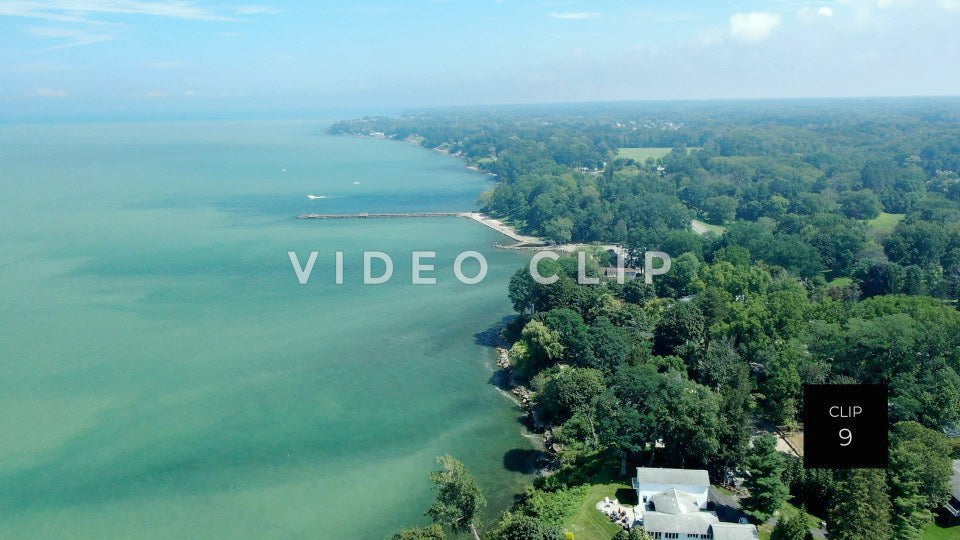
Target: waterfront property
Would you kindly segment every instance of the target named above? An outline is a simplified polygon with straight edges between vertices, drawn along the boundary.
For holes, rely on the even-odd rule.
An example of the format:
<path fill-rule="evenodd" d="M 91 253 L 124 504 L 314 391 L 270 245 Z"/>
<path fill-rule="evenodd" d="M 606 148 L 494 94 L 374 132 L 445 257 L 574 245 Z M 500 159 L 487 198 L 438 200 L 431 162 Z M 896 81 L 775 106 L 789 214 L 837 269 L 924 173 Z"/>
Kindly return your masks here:
<path fill-rule="evenodd" d="M 706 510 L 710 483 L 707 470 L 695 470 L 640 467 L 633 482 L 640 503 L 634 511 L 635 519 L 654 539 L 704 539 L 727 540 L 755 540 L 760 537 L 755 525 L 721 522 L 715 512 Z"/>
<path fill-rule="evenodd" d="M 706 509 L 710 482 L 707 471 L 669 468 L 659 468 L 637 467 L 636 476 L 633 480 L 633 485 L 638 497 L 638 501 L 642 504 L 647 503 L 650 498 L 659 493 L 674 489 L 688 494 L 694 497 L 696 505 L 699 509 Z"/>

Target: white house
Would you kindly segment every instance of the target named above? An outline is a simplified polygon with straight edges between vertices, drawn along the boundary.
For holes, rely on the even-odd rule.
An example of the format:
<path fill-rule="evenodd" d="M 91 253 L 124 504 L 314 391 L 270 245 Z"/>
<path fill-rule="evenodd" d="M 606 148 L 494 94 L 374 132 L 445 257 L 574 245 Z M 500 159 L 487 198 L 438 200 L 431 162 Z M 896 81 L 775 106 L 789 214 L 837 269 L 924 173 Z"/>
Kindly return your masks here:
<path fill-rule="evenodd" d="M 639 503 L 635 510 L 636 519 L 654 540 L 700 540 L 704 539 L 721 540 L 759 540 L 758 530 L 754 525 L 720 522 L 715 512 L 706 511 L 710 483 L 707 471 L 663 468 L 638 468 L 632 485 L 637 492 Z"/>
<path fill-rule="evenodd" d="M 695 503 L 700 510 L 706 510 L 710 483 L 708 474 L 706 470 L 695 470 L 664 468 L 657 468 L 637 467 L 636 476 L 633 480 L 633 486 L 636 491 L 640 505 L 645 506 L 653 496 L 673 489 L 691 495 Z"/>

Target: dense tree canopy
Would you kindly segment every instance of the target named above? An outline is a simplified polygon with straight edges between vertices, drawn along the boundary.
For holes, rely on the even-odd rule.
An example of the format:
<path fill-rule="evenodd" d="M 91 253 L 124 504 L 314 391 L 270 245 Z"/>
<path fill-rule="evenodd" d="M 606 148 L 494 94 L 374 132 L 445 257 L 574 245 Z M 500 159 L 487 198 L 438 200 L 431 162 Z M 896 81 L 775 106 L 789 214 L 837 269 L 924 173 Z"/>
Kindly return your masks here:
<path fill-rule="evenodd" d="M 509 354 L 515 381 L 529 387 L 532 412 L 566 474 L 552 475 L 501 528 L 503 537 L 554 538 L 558 503 L 590 474 L 583 464 L 610 459 L 624 474 L 630 465 L 706 467 L 716 483 L 738 475 L 747 478 L 746 509 L 758 520 L 773 514 L 786 498 L 826 518 L 832 538 L 917 538 L 944 497 L 951 450 L 942 430 L 960 423 L 960 142 L 960 108 L 955 100 L 776 102 L 741 104 L 632 104 L 433 111 L 336 123 L 331 133 L 378 133 L 456 155 L 497 178 L 479 202 L 481 209 L 549 242 L 615 242 L 626 248 L 630 265 L 642 265 L 643 250 L 665 250 L 673 260 L 672 270 L 653 282 L 600 280 L 598 285 L 578 284 L 576 256 L 539 262 L 540 274 L 559 276 L 553 285 L 538 284 L 524 267 L 511 278 L 508 293 L 516 313 Z M 768 436 L 752 437 L 753 429 L 796 428 L 801 420 L 803 384 L 841 382 L 889 384 L 890 472 L 807 470 L 776 452 Z M 776 538 L 801 538 L 802 518 L 779 520 Z M 466 514 L 457 505 L 437 507 L 443 523 L 467 523 Z M 611 264 L 609 256 L 589 253 L 587 274 L 594 277 Z M 657 150 L 641 162 L 617 151 L 626 147 Z M 712 224 L 707 231 L 690 229 L 693 218 Z"/>

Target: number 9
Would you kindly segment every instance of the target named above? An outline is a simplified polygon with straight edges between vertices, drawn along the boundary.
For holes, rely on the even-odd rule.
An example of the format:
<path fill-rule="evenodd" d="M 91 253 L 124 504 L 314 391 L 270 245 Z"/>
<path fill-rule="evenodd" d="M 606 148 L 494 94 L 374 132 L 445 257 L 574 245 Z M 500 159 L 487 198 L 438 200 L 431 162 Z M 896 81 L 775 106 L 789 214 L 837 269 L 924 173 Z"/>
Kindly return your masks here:
<path fill-rule="evenodd" d="M 838 434 L 842 441 L 840 445 L 845 447 L 850 445 L 852 443 L 853 435 L 850 429 L 846 428 L 842 428 L 844 429 L 840 429 Z"/>

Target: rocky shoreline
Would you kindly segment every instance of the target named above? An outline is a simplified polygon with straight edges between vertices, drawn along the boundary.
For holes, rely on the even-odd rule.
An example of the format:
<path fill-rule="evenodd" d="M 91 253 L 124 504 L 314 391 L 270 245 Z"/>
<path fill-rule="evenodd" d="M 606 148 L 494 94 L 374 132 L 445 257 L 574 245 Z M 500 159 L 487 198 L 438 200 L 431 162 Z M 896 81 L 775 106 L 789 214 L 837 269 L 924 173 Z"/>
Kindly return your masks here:
<path fill-rule="evenodd" d="M 518 383 L 514 377 L 512 366 L 509 359 L 509 351 L 506 347 L 496 346 L 498 372 L 495 378 L 498 388 L 526 412 L 526 416 L 522 424 L 528 438 L 535 440 L 540 448 L 547 453 L 549 459 L 539 471 L 540 475 L 549 475 L 553 468 L 553 462 L 561 448 L 559 444 L 551 442 L 552 436 L 551 432 L 540 418 L 535 407 L 532 391 L 526 386 Z"/>

